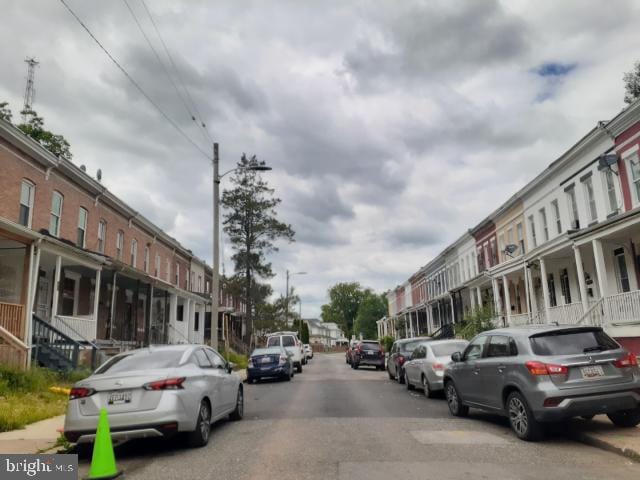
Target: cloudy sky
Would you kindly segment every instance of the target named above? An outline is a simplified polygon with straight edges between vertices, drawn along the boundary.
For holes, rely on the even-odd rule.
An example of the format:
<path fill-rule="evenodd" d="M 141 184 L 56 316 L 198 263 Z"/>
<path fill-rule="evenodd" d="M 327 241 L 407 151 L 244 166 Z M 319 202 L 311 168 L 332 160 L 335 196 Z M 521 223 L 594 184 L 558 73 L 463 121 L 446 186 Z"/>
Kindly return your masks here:
<path fill-rule="evenodd" d="M 640 3 L 633 1 L 417 1 L 146 1 L 181 76 L 213 138 L 220 143 L 222 169 L 231 168 L 243 152 L 257 155 L 275 168 L 267 177 L 283 201 L 279 215 L 297 231 L 297 242 L 280 245 L 280 253 L 271 257 L 277 275 L 272 281 L 275 292 L 284 293 L 284 270 L 309 272 L 292 281 L 303 297 L 303 316 L 317 316 L 328 287 L 336 282 L 355 280 L 381 291 L 397 285 L 510 196 L 600 120 L 610 118 L 623 107 L 623 75 L 640 56 Z M 35 109 L 44 116 L 48 127 L 69 139 L 76 162 L 92 172 L 101 167 L 105 185 L 204 259 L 211 259 L 211 168 L 205 157 L 170 125 L 101 51 L 58 0 L 2 0 L 0 100 L 9 101 L 15 113 L 20 110 L 26 77 L 25 56 L 37 57 Z M 65 0 L 101 42 L 158 105 L 205 152 L 212 150 L 209 141 L 192 121 L 164 69 L 140 31 L 124 0 Z M 126 0 L 166 66 L 170 65 L 140 0 Z M 226 270 L 232 269 L 228 241 L 225 246 Z"/>

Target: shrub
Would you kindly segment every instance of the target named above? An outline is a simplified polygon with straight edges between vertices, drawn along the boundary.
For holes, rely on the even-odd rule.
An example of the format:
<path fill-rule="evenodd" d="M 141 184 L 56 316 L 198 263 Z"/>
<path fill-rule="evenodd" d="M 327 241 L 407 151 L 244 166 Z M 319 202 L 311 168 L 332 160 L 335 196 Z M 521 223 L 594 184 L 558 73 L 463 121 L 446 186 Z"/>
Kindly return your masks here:
<path fill-rule="evenodd" d="M 395 340 L 394 337 L 388 335 L 381 338 L 380 341 L 382 344 L 386 353 L 390 351 Z"/>
<path fill-rule="evenodd" d="M 220 352 L 227 361 L 233 363 L 237 365 L 237 369 L 246 369 L 248 365 L 248 357 L 245 355 L 239 354 L 231 350 L 227 351 L 223 349 Z"/>
<path fill-rule="evenodd" d="M 488 307 L 481 308 L 478 308 L 472 311 L 465 316 L 460 327 L 456 329 L 458 335 L 465 339 L 470 340 L 479 333 L 495 328 L 495 327 L 492 321 L 495 316 L 493 309 Z"/>

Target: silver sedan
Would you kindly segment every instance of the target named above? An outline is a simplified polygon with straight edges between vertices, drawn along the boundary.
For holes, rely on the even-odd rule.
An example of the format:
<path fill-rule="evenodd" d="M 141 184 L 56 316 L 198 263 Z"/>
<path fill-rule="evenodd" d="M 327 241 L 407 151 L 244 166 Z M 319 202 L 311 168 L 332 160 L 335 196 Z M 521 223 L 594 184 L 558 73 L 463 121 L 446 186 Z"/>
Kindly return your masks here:
<path fill-rule="evenodd" d="M 403 367 L 406 387 L 411 390 L 417 387 L 423 389 L 426 396 L 430 398 L 433 396 L 434 392 L 443 390 L 443 376 L 445 368 L 451 361 L 451 355 L 456 352 L 463 351 L 469 343 L 465 340 L 439 340 L 420 343 L 414 350 L 408 362 L 405 362 Z"/>
<path fill-rule="evenodd" d="M 113 441 L 123 441 L 127 439 L 169 436 L 179 432 L 186 432 L 189 444 L 195 448 L 208 444 L 211 423 L 229 415 L 234 420 L 240 420 L 243 415 L 244 402 L 242 382 L 225 359 L 212 348 L 199 345 L 177 345 L 152 347 L 129 351 L 112 357 L 87 378 L 75 384 L 71 390 L 64 426 L 65 437 L 71 442 L 84 443 L 92 442 L 95 438 L 100 409 L 105 408 L 108 413 L 111 434 Z"/>

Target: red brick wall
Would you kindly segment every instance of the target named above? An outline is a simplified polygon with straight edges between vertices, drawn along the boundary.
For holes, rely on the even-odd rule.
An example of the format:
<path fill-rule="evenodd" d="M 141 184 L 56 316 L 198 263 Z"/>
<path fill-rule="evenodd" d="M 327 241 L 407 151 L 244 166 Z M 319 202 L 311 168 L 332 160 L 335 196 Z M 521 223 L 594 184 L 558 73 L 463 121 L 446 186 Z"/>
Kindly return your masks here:
<path fill-rule="evenodd" d="M 637 138 L 626 145 L 620 147 L 621 144 L 640 132 L 640 122 L 635 124 L 620 135 L 615 139 L 616 151 L 620 156 L 620 160 L 618 162 L 620 181 L 623 197 L 625 211 L 632 209 L 632 200 L 629 181 L 629 172 L 627 172 L 625 163 L 622 159 L 625 155 L 625 151 L 640 143 L 640 138 Z"/>
<path fill-rule="evenodd" d="M 153 236 L 136 225 L 134 220 L 130 229 L 128 219 L 105 205 L 99 199 L 96 206 L 94 198 L 54 169 L 47 180 L 44 169 L 28 160 L 27 156 L 0 139 L 0 216 L 18 222 L 21 185 L 23 179 L 29 179 L 35 186 L 32 230 L 49 229 L 52 192 L 57 191 L 64 196 L 60 229 L 60 237 L 75 243 L 77 236 L 77 225 L 80 206 L 88 211 L 85 246 L 87 250 L 98 251 L 98 226 L 101 218 L 107 222 L 105 242 L 105 255 L 116 258 L 116 237 L 119 230 L 124 232 L 122 261 L 129 264 L 131 257 L 131 244 L 134 237 L 138 242 L 136 267 L 142 271 L 144 266 L 144 245 L 150 246 L 149 273 L 153 275 L 155 268 L 155 257 L 158 252 L 161 257 L 159 278 L 166 279 L 166 258 L 171 259 L 171 283 L 175 284 L 176 261 L 180 266 L 180 288 L 185 288 L 189 269 L 189 259 L 173 252 L 173 247 L 158 240 L 153 244 Z"/>

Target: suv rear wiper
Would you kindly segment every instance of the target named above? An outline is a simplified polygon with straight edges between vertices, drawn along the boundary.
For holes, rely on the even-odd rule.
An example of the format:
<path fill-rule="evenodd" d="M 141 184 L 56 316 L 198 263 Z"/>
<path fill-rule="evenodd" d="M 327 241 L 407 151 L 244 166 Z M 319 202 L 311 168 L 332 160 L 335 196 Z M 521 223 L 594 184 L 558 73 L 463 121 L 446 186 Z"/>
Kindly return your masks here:
<path fill-rule="evenodd" d="M 595 351 L 603 351 L 608 349 L 604 346 L 600 346 L 602 345 L 599 346 L 589 347 L 583 349 L 583 353 L 587 353 Z"/>

